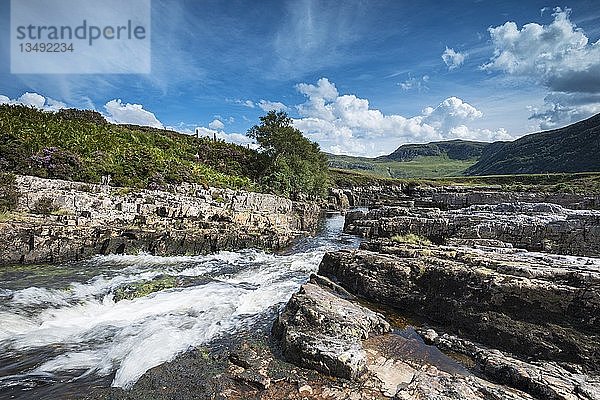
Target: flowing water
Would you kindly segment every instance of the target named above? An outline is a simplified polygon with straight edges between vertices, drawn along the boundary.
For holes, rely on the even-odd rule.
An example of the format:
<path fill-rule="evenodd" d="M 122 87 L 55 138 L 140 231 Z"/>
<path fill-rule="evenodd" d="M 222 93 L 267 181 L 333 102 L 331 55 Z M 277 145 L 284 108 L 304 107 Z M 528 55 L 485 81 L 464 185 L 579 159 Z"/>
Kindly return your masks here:
<path fill-rule="evenodd" d="M 204 256 L 162 257 L 147 255 L 98 256 L 87 261 L 54 266 L 21 267 L 0 269 L 0 398 L 56 398 L 83 384 L 109 385 L 126 388 L 130 387 L 149 369 L 172 359 L 192 346 L 206 344 L 222 336 L 242 331 L 265 320 L 271 320 L 279 309 L 318 266 L 325 252 L 343 248 L 356 247 L 359 239 L 342 233 L 343 217 L 334 215 L 327 218 L 318 235 L 301 240 L 284 253 L 274 254 L 256 250 L 218 253 Z M 114 294 L 121 287 L 165 276 L 172 276 L 185 285 L 155 292 L 145 296 L 115 302 Z"/>

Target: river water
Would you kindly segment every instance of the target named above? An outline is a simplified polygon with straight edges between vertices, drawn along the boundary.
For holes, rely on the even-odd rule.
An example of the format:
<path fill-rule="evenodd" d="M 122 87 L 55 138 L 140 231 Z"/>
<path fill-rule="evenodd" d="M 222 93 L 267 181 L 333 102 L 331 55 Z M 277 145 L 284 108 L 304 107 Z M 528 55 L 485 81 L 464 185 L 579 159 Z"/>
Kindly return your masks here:
<path fill-rule="evenodd" d="M 330 215 L 316 236 L 303 239 L 284 252 L 274 254 L 253 249 L 202 256 L 162 257 L 142 255 L 99 256 L 86 261 L 55 266 L 0 267 L 0 398 L 55 398 L 91 385 L 129 388 L 149 369 L 172 359 L 192 346 L 206 344 L 223 336 L 246 330 L 266 319 L 272 320 L 278 311 L 318 267 L 325 251 L 357 247 L 359 239 L 342 233 L 344 218 L 339 215 Z M 114 301 L 114 293 L 122 285 L 143 282 L 167 274 L 186 284 L 129 300 Z"/>

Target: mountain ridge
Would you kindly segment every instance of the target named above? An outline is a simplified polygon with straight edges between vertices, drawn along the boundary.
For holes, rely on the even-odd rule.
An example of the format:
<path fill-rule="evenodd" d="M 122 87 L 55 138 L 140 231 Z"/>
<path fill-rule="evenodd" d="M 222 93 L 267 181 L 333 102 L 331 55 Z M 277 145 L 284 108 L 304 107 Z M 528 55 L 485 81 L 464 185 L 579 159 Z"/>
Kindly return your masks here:
<path fill-rule="evenodd" d="M 571 172 L 585 172 L 600 171 L 600 113 L 589 118 L 564 127 L 552 130 L 532 133 L 510 142 L 493 142 L 483 150 L 481 157 L 475 164 L 466 169 L 465 175 L 529 174 Z"/>

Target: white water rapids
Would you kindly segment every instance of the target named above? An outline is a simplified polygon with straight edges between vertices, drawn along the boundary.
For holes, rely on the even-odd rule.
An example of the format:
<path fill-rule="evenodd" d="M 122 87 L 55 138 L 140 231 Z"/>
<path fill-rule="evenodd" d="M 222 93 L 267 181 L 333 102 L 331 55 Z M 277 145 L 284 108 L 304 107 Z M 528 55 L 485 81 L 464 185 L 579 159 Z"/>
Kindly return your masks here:
<path fill-rule="evenodd" d="M 158 257 L 149 255 L 96 257 L 88 261 L 53 268 L 54 274 L 46 279 L 36 276 L 33 286 L 28 286 L 28 277 L 0 273 L 0 360 L 11 365 L 0 367 L 0 395 L 5 388 L 17 385 L 26 378 L 41 377 L 51 382 L 67 372 L 73 381 L 94 374 L 100 376 L 114 375 L 111 385 L 126 388 L 131 387 L 148 369 L 170 360 L 187 349 L 251 326 L 262 316 L 283 305 L 312 272 L 316 272 L 325 251 L 357 246 L 355 238 L 340 234 L 344 218 L 335 216 L 327 219 L 323 231 L 315 237 L 302 240 L 285 254 L 272 254 L 256 250 L 247 250 L 192 257 Z M 166 275 L 186 279 L 193 284 L 159 291 L 143 297 L 115 302 L 113 297 L 115 290 L 124 284 L 142 282 Z"/>

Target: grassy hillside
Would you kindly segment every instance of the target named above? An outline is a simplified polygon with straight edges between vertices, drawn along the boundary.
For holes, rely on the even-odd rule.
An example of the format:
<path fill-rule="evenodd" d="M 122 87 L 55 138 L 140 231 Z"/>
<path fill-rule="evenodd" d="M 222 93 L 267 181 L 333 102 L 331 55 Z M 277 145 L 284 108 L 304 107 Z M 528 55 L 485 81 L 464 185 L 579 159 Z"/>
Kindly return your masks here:
<path fill-rule="evenodd" d="M 600 114 L 588 119 L 563 128 L 550 131 L 531 134 L 511 142 L 497 142 L 485 149 L 479 161 L 465 172 L 470 175 L 523 174 L 570 172 L 600 171 Z"/>
<path fill-rule="evenodd" d="M 358 171 L 375 177 L 396 178 L 413 178 L 434 177 L 455 176 L 462 175 L 464 171 L 475 163 L 477 159 L 469 159 L 463 160 L 450 158 L 446 155 L 430 156 L 417 156 L 407 161 L 395 161 L 384 158 L 373 159 L 358 157 L 333 155 L 329 154 L 328 157 L 331 168 L 353 171 Z"/>
<path fill-rule="evenodd" d="M 258 153 L 240 146 L 148 127 L 108 124 L 99 113 L 93 111 L 63 110 L 56 113 L 45 112 L 22 106 L 0 105 L 0 171 L 87 182 L 100 183 L 102 176 L 111 175 L 111 184 L 119 186 L 158 188 L 166 184 L 176 184 L 184 181 L 231 188 L 260 189 L 254 182 L 264 161 Z"/>
<path fill-rule="evenodd" d="M 482 154 L 483 150 L 490 144 L 485 142 L 468 141 L 457 139 L 456 140 L 433 142 L 425 144 L 406 144 L 401 146 L 392 153 L 386 156 L 379 157 L 380 160 L 401 161 L 410 161 L 420 157 L 441 157 L 445 156 L 449 159 L 454 160 L 471 160 L 479 158 Z"/>
<path fill-rule="evenodd" d="M 600 173 L 571 173 L 549 174 L 524 174 L 480 176 L 464 176 L 429 178 L 417 178 L 395 179 L 376 177 L 372 175 L 357 171 L 330 169 L 331 183 L 336 187 L 347 187 L 373 185 L 414 185 L 437 186 L 493 187 L 497 190 L 504 191 L 562 193 L 600 194 Z"/>
<path fill-rule="evenodd" d="M 443 141 L 424 144 L 406 144 L 401 146 L 389 155 L 372 158 L 327 154 L 331 168 L 352 171 L 359 171 L 376 177 L 397 178 L 425 178 L 455 176 L 459 176 L 475 163 L 489 143 L 459 140 Z"/>

